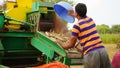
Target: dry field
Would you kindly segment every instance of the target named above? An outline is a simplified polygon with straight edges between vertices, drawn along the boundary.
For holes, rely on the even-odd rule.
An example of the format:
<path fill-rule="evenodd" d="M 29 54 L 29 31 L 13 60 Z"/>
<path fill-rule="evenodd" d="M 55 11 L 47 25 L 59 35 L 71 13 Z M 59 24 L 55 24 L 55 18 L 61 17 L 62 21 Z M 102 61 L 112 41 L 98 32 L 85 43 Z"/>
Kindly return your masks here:
<path fill-rule="evenodd" d="M 119 50 L 117 49 L 116 48 L 116 44 L 105 44 L 106 49 L 109 55 L 110 60 L 112 61 L 113 55 Z M 81 65 L 74 65 L 69 68 L 83 68 L 85 66 Z"/>

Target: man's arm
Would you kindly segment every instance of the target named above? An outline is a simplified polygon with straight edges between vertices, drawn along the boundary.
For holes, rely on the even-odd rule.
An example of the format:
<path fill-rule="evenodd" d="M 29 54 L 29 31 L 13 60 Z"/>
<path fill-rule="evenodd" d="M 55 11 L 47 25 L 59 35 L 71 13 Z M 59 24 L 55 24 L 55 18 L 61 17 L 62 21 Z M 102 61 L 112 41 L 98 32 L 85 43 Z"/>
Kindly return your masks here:
<path fill-rule="evenodd" d="M 64 49 L 68 49 L 74 47 L 77 40 L 77 37 L 73 36 L 72 36 L 68 44 L 66 45 L 61 45 Z"/>
<path fill-rule="evenodd" d="M 68 14 L 71 16 L 76 17 L 78 15 L 72 10 L 68 10 Z"/>

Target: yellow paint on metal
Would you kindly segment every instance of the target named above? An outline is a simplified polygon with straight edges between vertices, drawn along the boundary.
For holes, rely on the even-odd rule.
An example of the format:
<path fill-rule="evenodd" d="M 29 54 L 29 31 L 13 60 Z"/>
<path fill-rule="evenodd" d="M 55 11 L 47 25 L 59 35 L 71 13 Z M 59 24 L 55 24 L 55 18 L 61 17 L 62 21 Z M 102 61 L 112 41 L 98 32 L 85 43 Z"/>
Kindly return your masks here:
<path fill-rule="evenodd" d="M 6 15 L 19 20 L 26 21 L 26 13 L 29 12 L 30 12 L 30 8 L 20 7 L 16 7 L 18 8 L 13 8 L 6 13 Z M 10 25 L 6 27 L 12 29 L 13 28 L 14 29 L 18 29 L 19 27 L 18 26 Z M 10 21 L 10 23 L 20 23 L 18 22 Z"/>
<path fill-rule="evenodd" d="M 8 0 L 6 2 L 6 8 L 7 10 L 15 7 L 13 6 L 16 5 L 19 7 L 24 7 L 31 8 L 33 3 L 33 2 L 37 1 L 41 2 L 39 1 L 44 1 L 42 0 L 16 0 L 16 2 L 11 2 Z"/>
<path fill-rule="evenodd" d="M 3 27 L 11 29 L 18 30 L 20 29 L 20 25 L 6 25 Z"/>
<path fill-rule="evenodd" d="M 26 13 L 29 12 L 30 12 L 30 8 L 18 7 L 17 8 L 13 8 L 9 10 L 6 14 L 6 15 L 19 20 L 26 21 Z M 21 26 L 9 25 L 4 27 L 7 27 L 5 28 L 14 29 L 19 29 L 20 27 Z M 10 21 L 10 23 L 20 23 L 18 22 Z"/>
<path fill-rule="evenodd" d="M 8 0 L 6 2 L 6 9 L 8 10 L 14 8 L 15 4 L 16 5 L 19 7 L 26 7 L 31 8 L 33 1 L 34 0 L 16 0 L 16 2 L 12 2 Z"/>
<path fill-rule="evenodd" d="M 36 0 L 17 0 L 17 2 L 18 6 L 23 7 L 31 8 L 32 7 L 32 3 Z"/>
<path fill-rule="evenodd" d="M 6 11 L 7 11 L 6 15 L 19 20 L 26 21 L 26 13 L 31 11 L 31 9 L 33 2 L 38 1 L 36 0 L 16 0 L 16 2 L 11 2 L 7 0 L 6 3 Z M 14 29 L 18 29 L 21 27 L 17 25 L 18 26 L 13 25 L 9 25 L 4 27 L 6 27 L 7 28 Z M 19 25 L 19 22 L 10 21 L 10 23 L 18 23 Z M 15 9 L 14 6 L 17 5 L 17 6 Z M 40 1 L 44 1 L 42 0 L 37 0 Z"/>
<path fill-rule="evenodd" d="M 6 10 L 8 10 L 14 8 L 14 5 L 16 5 L 16 2 L 10 2 L 6 1 Z"/>
<path fill-rule="evenodd" d="M 30 12 L 30 8 L 18 7 L 17 8 L 13 8 L 9 10 L 6 14 L 6 15 L 19 20 L 25 20 L 26 18 L 26 13 L 29 12 Z"/>

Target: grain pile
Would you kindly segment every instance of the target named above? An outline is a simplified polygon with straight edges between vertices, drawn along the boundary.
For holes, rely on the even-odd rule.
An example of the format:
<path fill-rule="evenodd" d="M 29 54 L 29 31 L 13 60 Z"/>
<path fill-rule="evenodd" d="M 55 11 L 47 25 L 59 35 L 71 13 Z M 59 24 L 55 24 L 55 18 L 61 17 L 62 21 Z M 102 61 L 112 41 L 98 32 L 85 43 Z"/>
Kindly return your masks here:
<path fill-rule="evenodd" d="M 45 37 L 46 36 L 53 41 L 59 45 L 60 45 L 58 42 L 62 43 L 64 45 L 68 43 L 69 41 L 69 37 L 67 37 L 63 34 L 59 34 L 54 32 L 55 31 L 52 31 L 48 32 L 44 32 Z"/>
<path fill-rule="evenodd" d="M 48 32 L 44 32 L 44 35 L 48 37 L 50 39 L 56 43 L 60 46 L 61 45 L 65 45 L 69 43 L 70 38 L 65 36 L 64 34 L 60 34 L 53 32 L 55 31 L 52 31 Z M 70 58 L 80 58 L 82 55 L 81 51 L 82 49 L 79 43 L 79 41 L 77 41 L 77 44 L 76 42 L 75 47 L 67 50 L 65 50 Z M 72 56 L 72 54 L 73 54 L 73 55 Z"/>

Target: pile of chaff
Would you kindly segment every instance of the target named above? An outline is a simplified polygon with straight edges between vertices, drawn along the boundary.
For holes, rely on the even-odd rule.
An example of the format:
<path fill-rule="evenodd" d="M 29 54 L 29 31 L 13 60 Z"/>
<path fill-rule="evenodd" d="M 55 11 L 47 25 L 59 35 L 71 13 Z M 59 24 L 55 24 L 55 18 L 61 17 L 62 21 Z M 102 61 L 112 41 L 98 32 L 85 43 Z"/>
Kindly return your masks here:
<path fill-rule="evenodd" d="M 54 32 L 55 31 L 51 31 L 49 32 L 44 32 L 44 35 L 48 37 L 50 39 L 56 43 L 61 47 L 60 45 L 62 44 L 63 45 L 67 45 L 69 43 L 70 39 L 70 37 L 68 37 L 63 34 L 59 34 Z M 76 42 L 78 43 L 76 43 L 74 48 L 71 48 L 67 50 L 64 50 L 68 53 L 70 53 L 79 54 L 79 58 L 81 53 L 82 56 L 81 49 L 82 51 L 82 49 L 79 43 L 79 41 Z M 68 55 L 69 55 L 70 54 L 68 54 Z M 75 54 L 75 56 L 76 56 L 76 55 Z"/>
<path fill-rule="evenodd" d="M 57 43 L 58 44 L 60 44 L 56 42 L 59 42 L 65 44 L 69 42 L 69 37 L 67 37 L 63 34 L 58 34 L 53 31 L 51 32 L 46 32 L 44 33 L 45 35 L 46 36 L 52 40 L 53 41 Z"/>

